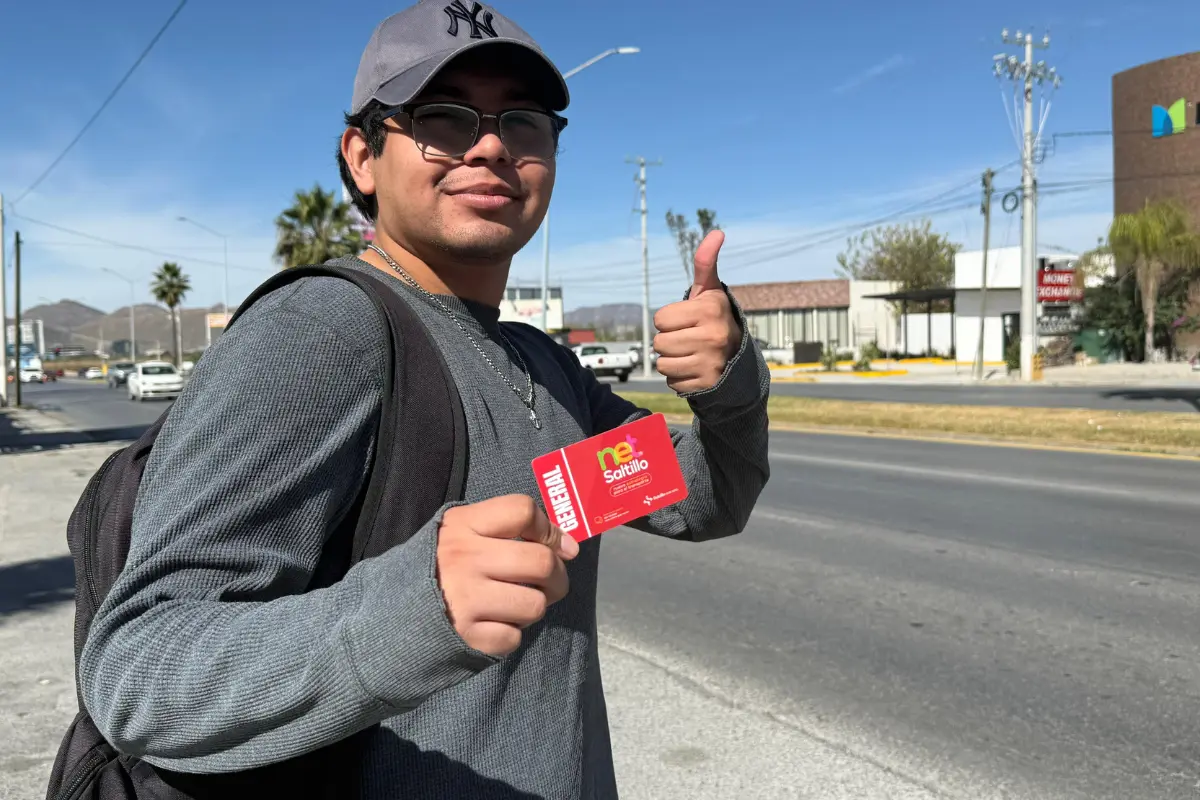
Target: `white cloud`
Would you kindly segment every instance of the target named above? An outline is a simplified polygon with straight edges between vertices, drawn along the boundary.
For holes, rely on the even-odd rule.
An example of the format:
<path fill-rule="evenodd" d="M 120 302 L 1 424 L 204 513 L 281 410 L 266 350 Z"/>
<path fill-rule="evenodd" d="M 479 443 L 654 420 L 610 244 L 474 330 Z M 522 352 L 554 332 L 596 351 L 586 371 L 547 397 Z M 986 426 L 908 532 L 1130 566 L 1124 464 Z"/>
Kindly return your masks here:
<path fill-rule="evenodd" d="M 902 54 L 897 54 L 875 64 L 852 76 L 842 83 L 832 88 L 831 92 L 837 94 L 844 93 L 857 88 L 888 73 L 895 71 L 911 63 L 912 59 Z"/>

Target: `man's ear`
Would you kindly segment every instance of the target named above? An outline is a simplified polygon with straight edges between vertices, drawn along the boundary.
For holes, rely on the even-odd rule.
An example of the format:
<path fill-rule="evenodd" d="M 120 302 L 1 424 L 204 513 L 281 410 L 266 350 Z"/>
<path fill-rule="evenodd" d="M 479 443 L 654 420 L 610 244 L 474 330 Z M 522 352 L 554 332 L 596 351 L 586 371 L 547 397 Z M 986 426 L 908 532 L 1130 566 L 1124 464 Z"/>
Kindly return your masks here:
<path fill-rule="evenodd" d="M 376 188 L 373 173 L 371 167 L 371 153 L 363 133 L 358 128 L 347 128 L 341 139 L 341 152 L 353 179 L 358 189 L 362 194 L 367 196 L 375 194 Z"/>

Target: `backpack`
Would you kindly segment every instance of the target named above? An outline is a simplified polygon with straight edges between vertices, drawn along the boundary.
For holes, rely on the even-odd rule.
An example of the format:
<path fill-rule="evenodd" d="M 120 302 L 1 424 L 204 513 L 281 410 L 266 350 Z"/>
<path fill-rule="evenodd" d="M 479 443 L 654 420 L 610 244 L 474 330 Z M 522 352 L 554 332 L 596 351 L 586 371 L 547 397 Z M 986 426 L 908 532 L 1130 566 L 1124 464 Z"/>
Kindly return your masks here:
<path fill-rule="evenodd" d="M 78 664 L 92 618 L 123 568 L 129 551 L 134 507 L 142 474 L 169 409 L 133 443 L 111 455 L 89 481 L 69 520 L 67 534 L 76 574 L 74 647 L 79 711 L 62 740 L 51 774 L 46 800 L 183 800 L 282 797 L 349 798 L 358 796 L 362 745 L 373 729 L 362 731 L 328 747 L 279 763 L 234 774 L 190 775 L 165 770 L 118 751 L 106 742 L 87 712 L 78 683 Z M 262 296 L 304 277 L 329 276 L 350 281 L 368 294 L 387 325 L 392 356 L 388 365 L 370 476 L 341 528 L 330 537 L 309 590 L 334 584 L 354 563 L 380 554 L 412 537 L 445 503 L 461 499 L 465 483 L 467 436 L 461 402 L 447 365 L 413 310 L 382 280 L 349 268 L 326 265 L 291 268 L 268 279 L 241 305 L 230 324 Z M 402 496 L 405 502 L 382 502 Z"/>

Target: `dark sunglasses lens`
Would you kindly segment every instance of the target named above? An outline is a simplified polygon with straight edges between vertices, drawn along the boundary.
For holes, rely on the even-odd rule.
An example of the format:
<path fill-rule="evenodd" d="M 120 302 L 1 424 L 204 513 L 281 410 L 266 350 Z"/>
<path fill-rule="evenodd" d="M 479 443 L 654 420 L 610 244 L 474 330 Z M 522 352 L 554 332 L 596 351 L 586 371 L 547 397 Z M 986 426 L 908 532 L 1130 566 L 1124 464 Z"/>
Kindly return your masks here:
<path fill-rule="evenodd" d="M 501 117 L 501 138 L 511 155 L 516 158 L 532 158 L 547 159 L 555 156 L 556 146 L 556 126 L 550 116 L 539 112 L 520 110 L 513 110 L 504 113 Z"/>
<path fill-rule="evenodd" d="M 423 152 L 435 156 L 459 156 L 469 151 L 475 142 L 478 131 L 479 118 L 472 110 L 458 106 L 433 104 L 421 107 L 415 110 L 412 117 L 414 139 Z"/>

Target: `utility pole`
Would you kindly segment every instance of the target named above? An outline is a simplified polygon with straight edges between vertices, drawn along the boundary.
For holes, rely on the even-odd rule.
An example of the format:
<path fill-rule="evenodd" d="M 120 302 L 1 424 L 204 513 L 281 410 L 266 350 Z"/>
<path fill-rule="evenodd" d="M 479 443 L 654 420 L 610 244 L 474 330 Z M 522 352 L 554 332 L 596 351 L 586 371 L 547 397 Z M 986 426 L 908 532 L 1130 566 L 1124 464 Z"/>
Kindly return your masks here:
<path fill-rule="evenodd" d="M 8 406 L 8 387 L 7 326 L 7 306 L 5 294 L 6 272 L 4 218 L 3 196 L 0 194 L 0 406 Z"/>
<path fill-rule="evenodd" d="M 627 158 L 625 162 L 638 164 L 639 170 L 634 180 L 639 185 L 640 204 L 643 277 L 642 352 L 643 368 L 643 377 L 648 379 L 652 377 L 650 296 L 648 237 L 647 178 L 647 166 L 661 166 L 661 159 L 649 163 L 645 157 Z"/>
<path fill-rule="evenodd" d="M 1034 49 L 1048 49 L 1050 42 L 1048 34 L 1035 44 L 1032 33 L 1018 32 L 1011 38 L 1006 28 L 1000 35 L 1004 44 L 1024 46 L 1024 61 L 1010 55 L 999 54 L 994 57 L 994 74 L 999 78 L 1007 78 L 1023 91 L 1024 120 L 1021 152 L 1022 168 L 1022 275 L 1021 298 L 1021 379 L 1027 382 L 1033 379 L 1033 362 L 1037 347 L 1036 310 L 1037 251 L 1036 220 L 1037 209 L 1034 158 L 1035 147 L 1049 109 L 1048 103 L 1044 107 L 1037 131 L 1034 130 L 1033 104 L 1033 91 L 1035 83 L 1040 86 L 1049 83 L 1055 90 L 1062 82 L 1055 68 L 1047 66 L 1044 61 L 1033 62 Z"/>
<path fill-rule="evenodd" d="M 21 250 L 22 240 L 18 230 L 15 235 L 14 258 L 14 304 L 15 312 L 14 339 L 15 343 L 14 350 L 16 368 L 14 382 L 15 407 L 21 407 L 21 384 L 20 380 L 21 370 Z"/>
<path fill-rule="evenodd" d="M 984 373 L 984 346 L 987 294 L 987 271 L 988 263 L 991 210 L 991 201 L 993 190 L 994 171 L 989 168 L 983 174 L 982 180 L 983 192 L 981 211 L 984 217 L 980 307 L 979 311 L 980 319 L 977 347 L 973 372 L 975 380 L 982 381 Z"/>

